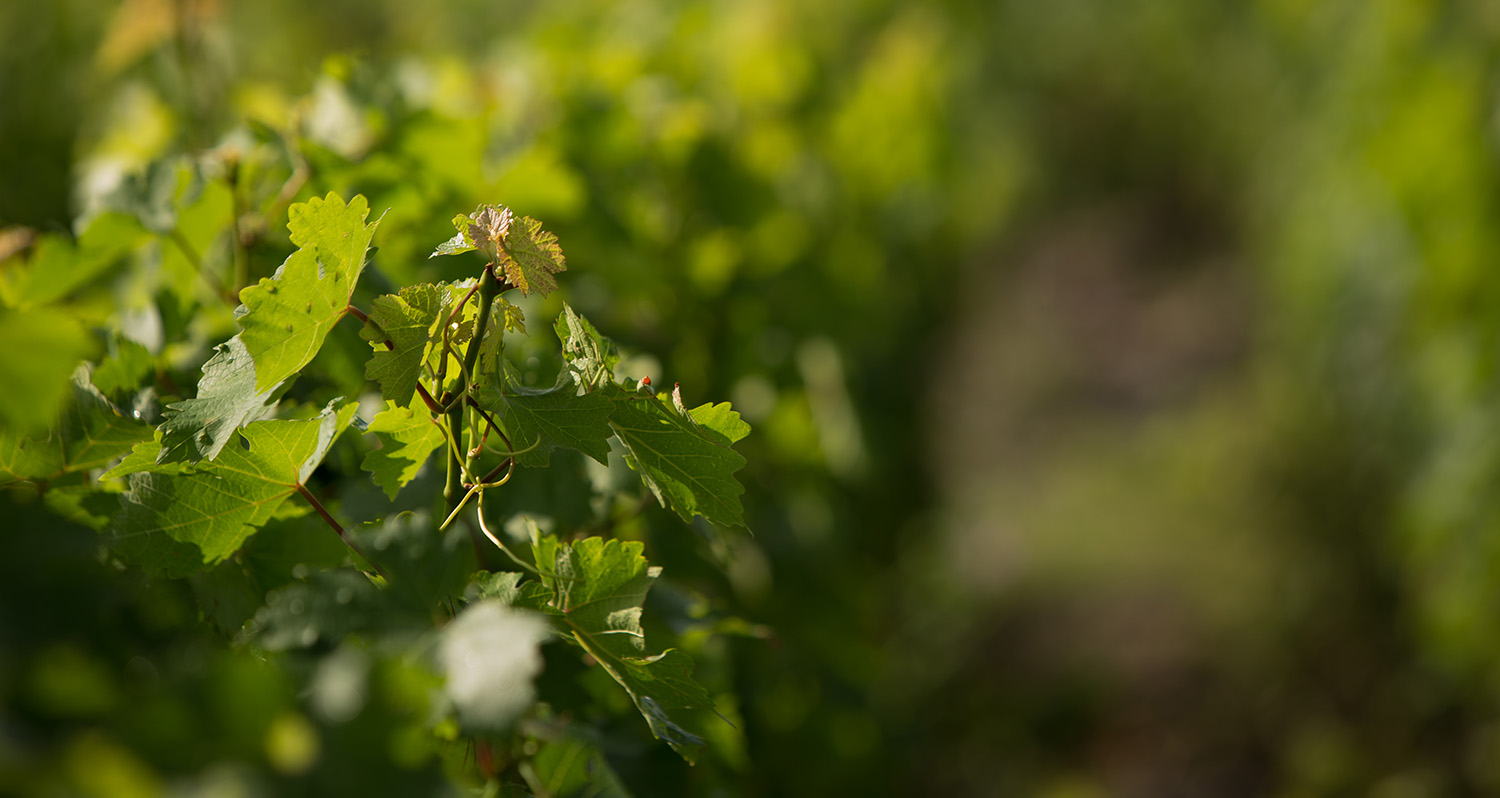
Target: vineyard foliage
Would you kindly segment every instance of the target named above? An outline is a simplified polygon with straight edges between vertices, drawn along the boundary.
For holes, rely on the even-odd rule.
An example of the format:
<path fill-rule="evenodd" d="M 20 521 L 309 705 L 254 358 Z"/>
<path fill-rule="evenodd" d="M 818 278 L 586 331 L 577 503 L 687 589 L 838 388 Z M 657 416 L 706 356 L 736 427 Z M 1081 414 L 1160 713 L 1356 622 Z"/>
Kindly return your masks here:
<path fill-rule="evenodd" d="M 1478 4 L 1268 0 L 1250 3 L 697 0 L 557 3 L 58 0 L 0 4 L 0 509 L 0 793 L 48 795 L 1036 795 L 1495 794 L 1497 548 L 1496 323 L 1495 14 Z"/>
<path fill-rule="evenodd" d="M 522 371 L 505 358 L 505 336 L 524 336 L 523 312 L 503 295 L 546 297 L 566 265 L 556 238 L 535 220 L 492 205 L 453 219 L 457 234 L 431 256 L 477 252 L 485 257 L 477 276 L 450 283 L 424 283 L 372 298 L 369 314 L 353 306 L 378 227 L 364 198 L 327 194 L 288 207 L 291 253 L 272 275 L 240 290 L 233 338 L 214 347 L 192 397 L 176 400 L 158 395 L 159 364 L 139 343 L 122 345 L 137 361 L 128 369 L 119 359 L 79 366 L 61 419 L 27 434 L 15 420 L 0 433 L 1 479 L 31 488 L 53 511 L 100 532 L 110 558 L 154 577 L 192 578 L 198 605 L 249 650 L 304 651 L 320 645 L 401 658 L 446 686 L 421 720 L 428 750 L 437 752 L 447 727 L 471 750 L 500 751 L 479 776 L 545 793 L 553 773 L 538 775 L 548 745 L 585 745 L 594 732 L 559 721 L 533 726 L 564 707 L 536 703 L 542 645 L 555 635 L 578 647 L 627 693 L 652 733 L 692 763 L 707 740 L 671 717 L 715 707 L 686 652 L 648 648 L 641 618 L 648 589 L 663 569 L 647 564 L 642 545 L 557 527 L 530 514 L 485 516 L 483 496 L 504 487 L 518 468 L 561 466 L 567 479 L 587 479 L 553 450 L 587 454 L 602 470 L 633 468 L 656 499 L 682 517 L 744 527 L 740 485 L 734 475 L 746 462 L 730 447 L 750 429 L 726 403 L 687 409 L 676 387 L 667 402 L 645 380 L 617 382 L 617 347 L 566 304 L 557 324 L 560 369 L 551 389 L 527 388 Z M 343 445 L 366 452 L 360 465 L 392 501 L 435 460 L 448 468 L 443 492 L 411 490 L 416 512 L 380 512 L 360 525 L 441 539 L 450 526 L 467 530 L 472 549 L 443 549 L 430 575 L 412 554 L 426 551 L 346 528 L 333 513 L 346 511 L 313 477 L 356 420 L 367 440 Z M 304 518 L 313 510 L 347 547 L 346 565 L 266 575 L 243 556 L 253 536 L 280 521 Z M 320 410 L 295 388 L 342 319 L 353 316 L 371 350 L 364 372 L 381 392 L 329 399 Z M 589 521 L 601 529 L 627 521 L 643 506 L 610 478 L 594 495 Z M 594 790 L 618 783 L 608 767 L 590 759 L 587 771 L 559 773 Z M 527 573 L 478 569 L 502 555 Z M 530 531 L 525 538 L 506 541 L 515 528 Z M 517 556 L 510 545 L 529 546 L 529 557 Z M 77 263 L 61 260 L 48 265 L 66 271 Z"/>

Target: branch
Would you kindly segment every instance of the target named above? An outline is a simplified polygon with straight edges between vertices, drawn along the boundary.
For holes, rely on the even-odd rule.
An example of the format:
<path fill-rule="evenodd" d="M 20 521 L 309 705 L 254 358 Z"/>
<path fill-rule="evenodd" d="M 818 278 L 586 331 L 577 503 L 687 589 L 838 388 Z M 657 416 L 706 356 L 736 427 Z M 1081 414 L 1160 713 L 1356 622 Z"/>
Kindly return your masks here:
<path fill-rule="evenodd" d="M 333 529 L 348 547 L 368 563 L 382 577 L 389 581 L 389 576 L 355 543 L 342 526 L 338 523 L 321 503 L 304 485 L 299 483 L 295 486 L 297 491 L 306 500 Z"/>
<path fill-rule="evenodd" d="M 443 412 L 441 407 L 434 399 L 425 387 L 418 381 L 415 388 L 432 414 L 439 415 Z M 346 307 L 346 313 L 355 317 L 365 324 L 369 324 L 368 315 L 358 308 L 351 304 Z M 390 350 L 394 350 L 396 347 L 393 341 L 388 337 L 382 342 Z"/>

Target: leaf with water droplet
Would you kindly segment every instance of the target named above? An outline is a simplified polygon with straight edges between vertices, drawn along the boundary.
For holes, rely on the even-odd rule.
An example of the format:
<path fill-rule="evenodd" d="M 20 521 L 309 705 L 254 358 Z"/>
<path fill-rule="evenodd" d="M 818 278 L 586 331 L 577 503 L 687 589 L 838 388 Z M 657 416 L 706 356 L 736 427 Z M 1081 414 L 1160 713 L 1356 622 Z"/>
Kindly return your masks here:
<path fill-rule="evenodd" d="M 242 445 L 226 447 L 217 459 L 194 464 L 172 463 L 162 467 L 157 461 L 162 445 L 154 440 L 140 444 L 122 462 L 100 479 L 128 477 L 128 490 L 120 497 L 121 509 L 114 519 L 112 545 L 121 555 L 149 571 L 181 577 L 232 556 L 249 536 L 271 519 L 283 502 L 304 484 L 334 442 L 352 420 L 358 403 L 334 401 L 318 416 L 311 419 L 264 420 L 249 424 L 240 433 Z"/>

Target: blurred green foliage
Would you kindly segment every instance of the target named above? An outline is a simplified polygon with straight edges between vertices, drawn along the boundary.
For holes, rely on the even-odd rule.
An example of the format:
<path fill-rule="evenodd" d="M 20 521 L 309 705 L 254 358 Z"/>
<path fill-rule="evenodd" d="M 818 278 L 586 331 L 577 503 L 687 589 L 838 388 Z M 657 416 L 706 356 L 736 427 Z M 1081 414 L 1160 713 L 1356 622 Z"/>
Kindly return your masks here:
<path fill-rule="evenodd" d="M 726 689 L 714 761 L 689 770 L 664 750 L 557 743 L 556 751 L 607 759 L 633 794 L 1480 795 L 1500 788 L 1499 504 L 1484 487 L 1500 470 L 1496 416 L 1500 282 L 1484 266 L 1496 251 L 1496 12 L 1479 2 L 889 2 L 351 3 L 67 0 L 0 7 L 0 381 L 0 426 L 33 430 L 51 420 L 78 359 L 103 360 L 98 372 L 189 377 L 234 326 L 217 273 L 265 277 L 286 253 L 285 206 L 333 190 L 386 209 L 371 277 L 380 289 L 459 276 L 455 259 L 426 260 L 454 212 L 497 200 L 549 223 L 569 256 L 566 301 L 630 346 L 637 372 L 689 389 L 688 404 L 728 396 L 756 429 L 744 442 L 748 538 L 701 527 L 692 546 L 652 545 L 652 558 L 689 590 L 652 596 L 667 617 L 749 618 L 745 629 L 679 628 L 707 683 Z M 0 784 L 37 795 L 414 793 L 476 768 L 473 755 L 426 732 L 427 674 L 398 661 L 347 653 L 261 659 L 223 641 L 256 607 L 201 606 L 202 584 L 149 580 L 106 561 L 88 519 L 111 512 L 71 497 L 62 484 L 40 505 L 25 488 L 7 495 L 0 621 Z M 266 574 L 339 560 L 293 519 L 244 552 Z M 359 336 L 337 329 L 306 398 L 363 390 Z M 355 723 L 319 686 L 364 683 Z M 379 503 L 374 485 L 342 488 L 348 507 Z M 129 252 L 94 246 L 124 230 L 136 236 Z M 359 451 L 331 453 L 354 474 Z"/>

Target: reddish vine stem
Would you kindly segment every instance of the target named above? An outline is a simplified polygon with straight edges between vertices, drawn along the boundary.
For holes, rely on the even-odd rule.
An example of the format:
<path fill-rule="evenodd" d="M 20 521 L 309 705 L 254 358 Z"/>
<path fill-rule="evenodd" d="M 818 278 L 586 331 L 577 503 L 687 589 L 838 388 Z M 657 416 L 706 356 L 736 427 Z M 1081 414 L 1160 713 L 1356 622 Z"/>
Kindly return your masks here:
<path fill-rule="evenodd" d="M 420 381 L 416 385 L 417 391 L 430 411 L 435 414 L 441 414 L 442 409 Z M 351 304 L 346 306 L 346 312 L 364 323 L 369 323 L 368 315 Z M 396 347 L 393 341 L 387 337 L 383 342 L 390 350 L 394 350 Z"/>
<path fill-rule="evenodd" d="M 372 558 L 367 555 L 352 539 L 346 531 L 313 494 L 301 483 L 296 485 L 296 489 L 303 497 L 335 531 L 347 546 L 368 563 L 382 577 L 389 581 L 389 577 Z"/>
<path fill-rule="evenodd" d="M 501 427 L 484 408 L 479 405 L 477 401 L 471 395 L 468 399 L 469 405 L 478 412 L 488 424 L 490 429 L 500 436 L 508 451 L 514 451 L 514 446 Z"/>

